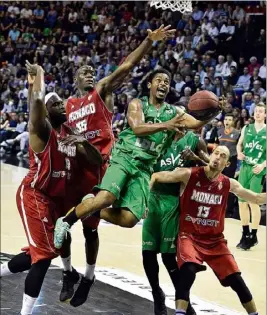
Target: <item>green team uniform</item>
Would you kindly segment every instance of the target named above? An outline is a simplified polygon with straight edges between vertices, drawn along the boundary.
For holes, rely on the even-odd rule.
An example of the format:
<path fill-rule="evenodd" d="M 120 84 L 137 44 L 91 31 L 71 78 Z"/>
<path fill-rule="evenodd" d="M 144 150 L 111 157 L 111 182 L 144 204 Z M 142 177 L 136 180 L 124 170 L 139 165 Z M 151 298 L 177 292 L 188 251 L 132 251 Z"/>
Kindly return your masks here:
<path fill-rule="evenodd" d="M 258 193 L 262 192 L 263 183 L 263 179 L 266 174 L 266 168 L 259 174 L 253 174 L 253 167 L 254 165 L 263 163 L 266 159 L 266 128 L 264 128 L 257 133 L 255 129 L 255 125 L 250 123 L 245 129 L 244 133 L 243 148 L 243 152 L 245 156 L 245 160 L 243 160 L 241 165 L 239 177 L 238 181 L 244 188 L 252 190 L 254 192 Z M 245 200 L 239 199 L 240 202 Z"/>
<path fill-rule="evenodd" d="M 138 138 L 127 123 L 124 129 L 120 134 L 119 138 L 113 150 L 110 165 L 105 174 L 100 185 L 96 188 L 102 190 L 107 190 L 116 196 L 116 200 L 112 207 L 127 208 L 135 215 L 138 220 L 141 220 L 148 206 L 149 184 L 154 165 L 164 149 L 170 145 L 175 132 L 166 131 L 158 132 L 152 135 L 139 137 Z M 142 103 L 145 123 L 158 123 L 165 122 L 173 118 L 177 115 L 177 111 L 176 107 L 165 103 L 157 110 L 155 106 L 149 104 L 147 97 L 141 99 Z"/>
<path fill-rule="evenodd" d="M 142 249 L 145 250 L 155 251 L 159 253 L 175 253 L 176 251 L 175 240 L 178 234 L 179 214 L 178 210 L 179 202 L 179 184 L 156 184 L 150 193 L 149 200 L 149 207 L 148 215 L 143 224 L 142 239 Z M 188 131 L 183 138 L 177 141 L 173 141 L 166 153 L 160 158 L 154 169 L 155 172 L 164 171 L 171 171 L 178 167 L 185 167 L 189 165 L 190 161 L 186 161 L 181 158 L 182 151 L 187 148 L 195 152 L 199 141 L 199 137 L 191 131 Z"/>

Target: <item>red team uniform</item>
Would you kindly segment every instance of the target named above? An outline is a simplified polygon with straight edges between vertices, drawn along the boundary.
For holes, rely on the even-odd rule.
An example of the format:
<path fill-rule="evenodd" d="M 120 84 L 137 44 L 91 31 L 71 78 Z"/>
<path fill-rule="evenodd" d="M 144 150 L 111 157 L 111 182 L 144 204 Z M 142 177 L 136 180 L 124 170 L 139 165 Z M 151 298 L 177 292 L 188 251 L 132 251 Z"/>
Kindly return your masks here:
<path fill-rule="evenodd" d="M 63 124 L 59 133 L 52 128 L 48 142 L 44 150 L 40 153 L 36 153 L 29 147 L 29 160 L 30 164 L 29 171 L 18 189 L 16 197 L 17 205 L 25 230 L 29 245 L 30 254 L 32 259 L 32 263 L 36 263 L 40 260 L 49 258 L 50 259 L 57 257 L 60 253 L 55 249 L 53 240 L 55 223 L 58 218 L 66 214 L 66 207 L 65 205 L 67 193 L 67 187 L 73 174 L 72 166 L 76 156 L 76 145 L 66 146 L 58 142 L 69 134 L 69 128 Z"/>
<path fill-rule="evenodd" d="M 74 206 L 81 202 L 81 199 L 86 195 L 92 192 L 93 187 L 100 184 L 107 168 L 111 151 L 114 141 L 114 137 L 112 129 L 112 119 L 113 113 L 108 110 L 104 102 L 95 89 L 94 89 L 81 98 L 72 97 L 67 100 L 66 109 L 67 120 L 70 127 L 75 129 L 79 134 L 84 136 L 90 144 L 94 145 L 100 152 L 104 161 L 103 165 L 99 167 L 95 166 L 88 170 L 84 170 L 82 173 L 76 172 L 74 180 L 74 185 L 72 185 L 71 192 L 73 198 L 72 202 L 72 206 Z M 99 218 L 92 216 L 82 221 L 87 227 L 96 228 L 99 224 Z"/>
<path fill-rule="evenodd" d="M 177 243 L 177 259 L 179 268 L 186 262 L 194 263 L 201 265 L 205 262 L 212 268 L 217 277 L 221 280 L 234 273 L 240 272 L 234 258 L 227 246 L 227 242 L 224 237 L 223 233 L 224 229 L 224 221 L 227 205 L 227 201 L 230 188 L 230 179 L 221 173 L 216 180 L 210 181 L 205 174 L 204 167 L 192 168 L 191 176 L 180 198 L 180 230 Z M 203 265 L 199 268 L 203 271 Z"/>

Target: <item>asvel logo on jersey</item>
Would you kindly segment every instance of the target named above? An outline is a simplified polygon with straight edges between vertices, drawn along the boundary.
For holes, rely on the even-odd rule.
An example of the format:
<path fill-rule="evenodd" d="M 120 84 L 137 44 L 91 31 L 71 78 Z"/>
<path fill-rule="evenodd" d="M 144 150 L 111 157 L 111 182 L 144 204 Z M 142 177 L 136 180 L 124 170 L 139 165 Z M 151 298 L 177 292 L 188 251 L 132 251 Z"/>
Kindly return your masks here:
<path fill-rule="evenodd" d="M 161 167 L 169 165 L 174 165 L 172 166 L 176 165 L 177 160 L 178 161 L 177 166 L 182 166 L 183 162 L 184 161 L 180 161 L 179 160 L 181 156 L 181 154 L 179 154 L 175 157 L 176 156 L 172 153 L 169 158 L 163 159 L 161 160 L 160 165 Z"/>
<path fill-rule="evenodd" d="M 91 104 L 86 105 L 71 113 L 70 113 L 69 117 L 69 121 L 70 123 L 83 118 L 86 116 L 93 114 L 96 112 L 95 104 L 93 103 L 89 103 Z"/>
<path fill-rule="evenodd" d="M 59 141 L 57 141 L 58 145 L 58 151 L 63 153 L 70 157 L 75 157 L 76 155 L 76 147 L 75 145 L 71 146 L 73 145 L 65 145 L 63 144 Z"/>
<path fill-rule="evenodd" d="M 204 192 L 200 192 L 194 189 L 191 198 L 191 200 L 193 200 L 197 202 L 202 203 L 213 205 L 219 205 L 223 202 L 222 201 L 223 196 L 221 195 L 213 194 Z"/>
<path fill-rule="evenodd" d="M 249 148 L 251 152 L 255 149 L 261 151 L 263 151 L 263 149 L 262 145 L 259 144 L 259 141 L 257 141 L 251 140 L 253 141 L 245 144 L 245 148 Z"/>

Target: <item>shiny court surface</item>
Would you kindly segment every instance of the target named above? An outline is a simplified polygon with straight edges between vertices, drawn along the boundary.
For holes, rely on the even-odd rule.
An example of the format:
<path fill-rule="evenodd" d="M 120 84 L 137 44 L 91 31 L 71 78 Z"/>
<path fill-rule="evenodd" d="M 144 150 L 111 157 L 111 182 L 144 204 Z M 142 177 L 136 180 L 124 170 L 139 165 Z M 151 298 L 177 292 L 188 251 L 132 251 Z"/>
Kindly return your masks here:
<path fill-rule="evenodd" d="M 151 295 L 142 266 L 141 245 L 141 234 L 142 228 L 141 224 L 132 229 L 125 229 L 102 222 L 99 229 L 100 239 L 100 250 L 97 265 L 96 276 L 98 280 L 88 304 L 79 309 L 74 309 L 65 304 L 61 304 L 57 301 L 60 288 L 60 280 L 61 274 L 57 267 L 51 268 L 41 294 L 41 300 L 37 303 L 42 306 L 36 308 L 33 314 L 97 314 L 153 314 L 153 307 L 151 301 Z M 261 226 L 259 230 L 259 245 L 248 251 L 237 250 L 235 246 L 239 241 L 241 234 L 240 222 L 232 219 L 226 219 L 226 229 L 225 233 L 230 248 L 238 263 L 244 278 L 254 297 L 259 310 L 259 314 L 266 314 L 266 228 Z M 21 248 L 27 243 L 23 228 L 16 206 L 15 195 L 20 182 L 28 170 L 24 168 L 25 164 L 20 161 L 20 167 L 7 164 L 1 164 L 1 253 L 14 254 L 19 253 Z M 245 314 L 236 295 L 228 288 L 222 288 L 212 271 L 208 270 L 198 274 L 192 292 L 192 300 L 194 307 L 199 315 L 207 314 L 224 315 Z M 6 315 L 17 314 L 9 309 L 8 303 L 10 298 L 18 313 L 20 307 L 23 287 L 24 274 L 10 278 L 2 279 L 1 290 L 1 313 Z M 81 224 L 77 223 L 72 230 L 73 241 L 72 246 L 72 263 L 82 273 L 85 262 L 84 245 Z M 174 308 L 173 296 L 174 292 L 168 275 L 160 260 L 160 278 L 162 286 L 167 294 L 167 306 Z M 60 266 L 60 258 L 53 261 L 54 266 Z M 8 255 L 2 255 L 3 260 L 7 259 Z M 102 302 L 102 308 L 98 309 Z"/>

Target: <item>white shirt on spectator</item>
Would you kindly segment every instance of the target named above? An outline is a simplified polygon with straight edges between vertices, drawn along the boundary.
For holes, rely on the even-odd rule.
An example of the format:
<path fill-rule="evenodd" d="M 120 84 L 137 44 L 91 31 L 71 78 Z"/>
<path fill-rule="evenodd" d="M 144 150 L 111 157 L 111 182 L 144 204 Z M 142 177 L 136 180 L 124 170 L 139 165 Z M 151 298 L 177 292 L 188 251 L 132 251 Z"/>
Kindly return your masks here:
<path fill-rule="evenodd" d="M 226 26 L 225 24 L 221 27 L 220 32 L 220 33 L 224 33 L 228 34 L 233 35 L 235 31 L 235 26 Z"/>
<path fill-rule="evenodd" d="M 89 25 L 84 25 L 83 27 L 83 31 L 86 35 L 88 33 L 91 28 Z"/>
<path fill-rule="evenodd" d="M 209 23 L 206 24 L 204 23 L 201 24 L 201 29 L 202 33 L 206 30 L 208 33 L 211 26 L 211 24 Z"/>
<path fill-rule="evenodd" d="M 21 89 L 18 93 L 18 95 L 19 99 L 23 98 L 27 98 L 28 94 L 28 89 L 26 88 Z"/>
<path fill-rule="evenodd" d="M 12 101 L 7 102 L 9 103 L 4 103 L 4 104 L 3 108 L 1 112 L 3 113 L 7 112 L 5 113 L 9 113 L 14 112 L 15 109 Z"/>
<path fill-rule="evenodd" d="M 33 14 L 32 10 L 30 9 L 23 8 L 21 11 L 20 17 L 25 19 L 29 19 Z"/>
<path fill-rule="evenodd" d="M 179 94 L 181 92 L 182 88 L 185 84 L 185 82 L 183 81 L 179 82 L 178 81 L 175 85 L 175 88 L 178 92 Z"/>
<path fill-rule="evenodd" d="M 209 36 L 214 37 L 218 36 L 219 32 L 217 27 L 215 26 L 214 28 L 210 27 L 208 31 Z"/>
<path fill-rule="evenodd" d="M 224 68 L 224 64 L 217 64 L 215 68 L 215 77 L 218 76 L 222 76 L 222 72 Z"/>
<path fill-rule="evenodd" d="M 259 77 L 263 78 L 261 79 L 266 79 L 266 65 L 262 65 L 259 70 Z"/>
<path fill-rule="evenodd" d="M 76 20 L 78 16 L 77 12 L 72 12 L 74 13 L 70 12 L 68 16 L 68 20 L 71 21 L 76 21 Z"/>
<path fill-rule="evenodd" d="M 176 43 L 179 44 L 183 44 L 184 42 L 184 36 L 178 36 L 176 39 Z"/>
<path fill-rule="evenodd" d="M 191 15 L 194 20 L 197 21 L 201 20 L 203 16 L 203 12 L 200 10 L 196 11 L 198 12 L 193 12 L 192 15 Z"/>
<path fill-rule="evenodd" d="M 224 76 L 229 76 L 230 74 L 230 67 L 234 66 L 235 67 L 237 68 L 237 63 L 234 61 L 233 60 L 229 66 L 228 62 L 225 62 L 223 66 L 222 75 L 222 76 L 226 77 Z"/>
<path fill-rule="evenodd" d="M 27 124 L 28 123 L 24 121 L 19 123 L 18 123 L 16 127 L 16 131 L 20 133 L 24 132 Z"/>
<path fill-rule="evenodd" d="M 261 98 L 267 97 L 266 96 L 266 92 L 263 88 L 259 88 L 259 90 L 255 91 L 254 87 L 252 90 L 255 94 L 259 94 Z"/>
<path fill-rule="evenodd" d="M 99 15 L 98 16 L 98 23 L 100 24 L 104 24 L 106 16 L 101 14 Z"/>
<path fill-rule="evenodd" d="M 248 90 L 250 86 L 250 79 L 251 77 L 248 73 L 247 75 L 243 75 L 239 77 L 236 85 L 240 86 L 244 88 L 244 90 Z"/>
<path fill-rule="evenodd" d="M 20 9 L 16 6 L 10 5 L 12 6 L 9 6 L 7 11 L 10 13 L 12 13 L 12 12 L 17 15 L 20 13 Z"/>
<path fill-rule="evenodd" d="M 207 17 L 210 22 L 213 18 L 214 14 L 214 9 L 209 10 L 211 11 L 206 10 L 203 16 L 204 17 L 202 18 Z"/>
<path fill-rule="evenodd" d="M 192 46 L 193 49 L 196 48 L 199 43 L 201 39 L 202 35 L 196 35 L 193 37 Z"/>
<path fill-rule="evenodd" d="M 234 10 L 232 15 L 232 19 L 235 20 L 239 20 L 237 21 L 242 20 L 245 18 L 245 13 L 244 9 L 240 8 L 238 12 L 236 11 L 238 10 Z"/>

